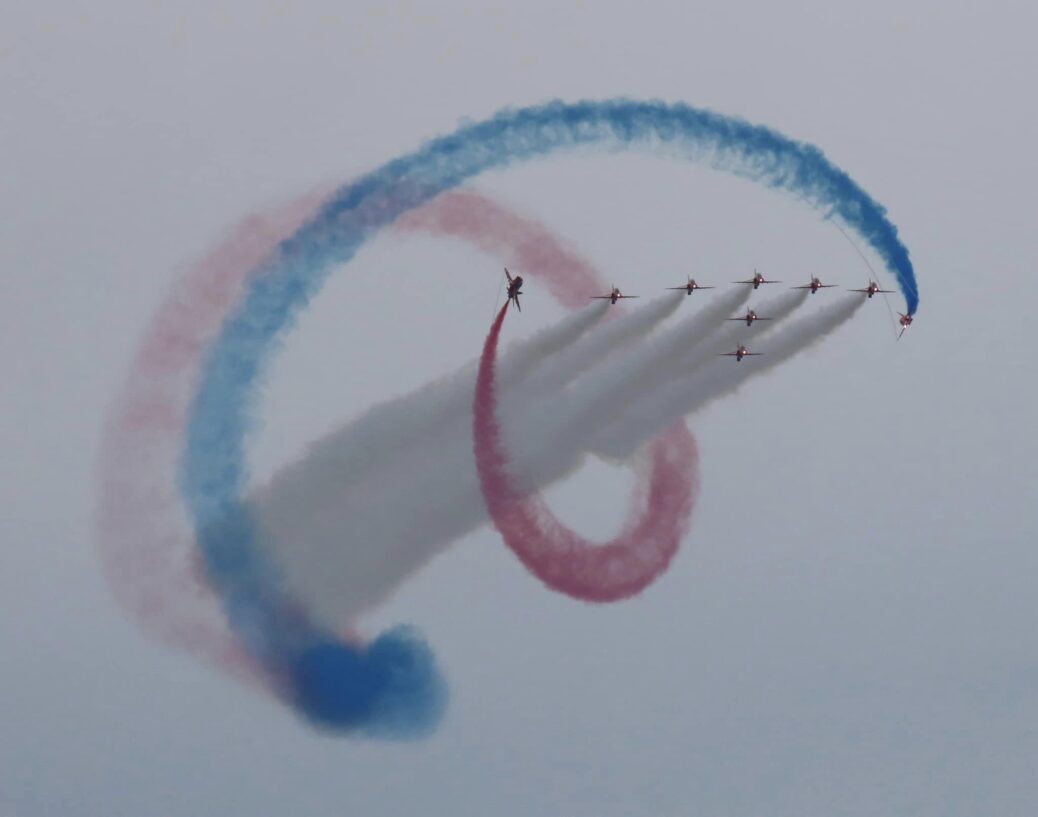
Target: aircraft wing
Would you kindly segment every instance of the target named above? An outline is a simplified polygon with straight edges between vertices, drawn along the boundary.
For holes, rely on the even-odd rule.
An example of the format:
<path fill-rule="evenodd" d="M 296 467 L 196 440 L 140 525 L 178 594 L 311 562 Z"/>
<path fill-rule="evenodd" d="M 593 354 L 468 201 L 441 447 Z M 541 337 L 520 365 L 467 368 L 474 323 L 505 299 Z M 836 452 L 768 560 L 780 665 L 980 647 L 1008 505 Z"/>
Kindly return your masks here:
<path fill-rule="evenodd" d="M 616 296 L 620 299 L 633 299 L 641 297 L 639 296 L 625 295 Z"/>
<path fill-rule="evenodd" d="M 613 296 L 609 295 L 604 295 L 602 296 L 591 296 L 591 299 L 600 299 L 611 300 Z"/>

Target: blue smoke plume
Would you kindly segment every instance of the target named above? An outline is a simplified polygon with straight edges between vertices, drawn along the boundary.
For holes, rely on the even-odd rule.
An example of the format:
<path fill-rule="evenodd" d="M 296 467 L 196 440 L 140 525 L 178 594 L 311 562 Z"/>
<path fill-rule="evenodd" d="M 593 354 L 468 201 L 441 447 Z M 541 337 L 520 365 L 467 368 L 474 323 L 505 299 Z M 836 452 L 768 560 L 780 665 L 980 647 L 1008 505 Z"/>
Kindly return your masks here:
<path fill-rule="evenodd" d="M 268 359 L 300 311 L 321 286 L 332 265 L 347 262 L 367 239 L 405 212 L 483 172 L 563 150 L 591 146 L 670 152 L 790 193 L 846 225 L 872 247 L 898 281 L 911 314 L 917 310 L 918 292 L 908 252 L 882 207 L 812 145 L 793 141 L 770 129 L 683 104 L 614 100 L 603 102 L 555 103 L 505 112 L 429 142 L 415 152 L 396 159 L 338 190 L 310 222 L 281 244 L 274 256 L 251 273 L 246 294 L 207 354 L 188 424 L 180 480 L 213 585 L 220 591 L 227 617 L 251 655 L 278 678 L 288 678 L 286 696 L 308 720 L 327 728 L 394 736 L 424 733 L 435 727 L 445 708 L 445 685 L 429 649 L 412 630 L 393 630 L 364 647 L 353 646 L 312 624 L 280 587 L 276 568 L 257 547 L 253 521 L 241 498 L 246 480 L 244 445 L 258 384 Z"/>

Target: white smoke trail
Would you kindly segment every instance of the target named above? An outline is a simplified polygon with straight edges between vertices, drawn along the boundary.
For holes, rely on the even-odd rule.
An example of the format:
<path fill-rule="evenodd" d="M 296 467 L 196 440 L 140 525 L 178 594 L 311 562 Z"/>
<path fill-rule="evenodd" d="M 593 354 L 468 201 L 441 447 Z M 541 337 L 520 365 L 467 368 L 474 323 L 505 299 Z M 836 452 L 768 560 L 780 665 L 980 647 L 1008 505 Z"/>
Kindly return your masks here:
<path fill-rule="evenodd" d="M 323 463 L 346 474 L 358 474 L 357 480 L 370 480 L 372 469 L 391 468 L 410 458 L 415 447 L 450 433 L 466 426 L 471 417 L 471 395 L 475 383 L 477 363 L 472 361 L 457 370 L 401 397 L 373 405 L 351 423 L 311 443 L 306 454 L 298 463 L 306 468 Z M 520 382 L 529 375 L 532 369 L 571 345 L 602 319 L 606 312 L 605 306 L 601 305 L 573 313 L 522 342 L 511 346 L 500 358 L 502 377 L 507 383 Z M 295 466 L 288 466 L 275 476 L 276 491 L 287 490 L 287 485 L 295 479 Z"/>
<path fill-rule="evenodd" d="M 677 378 L 685 380 L 701 367 L 716 362 L 716 354 L 734 350 L 738 344 L 750 344 L 772 331 L 806 300 L 807 293 L 803 290 L 786 292 L 766 302 L 755 311 L 762 317 L 747 326 L 744 319 L 732 320 L 732 313 L 739 304 L 735 304 L 721 320 L 716 317 L 728 304 L 722 302 L 714 314 L 703 313 L 704 324 L 699 325 L 700 330 L 717 330 L 711 331 L 686 332 L 687 339 L 679 337 L 671 349 L 665 344 L 659 349 L 656 362 L 645 360 L 641 380 L 605 397 L 615 413 L 614 423 L 621 423 L 623 417 L 636 410 L 642 400 L 650 400 L 666 381 Z M 598 438 L 604 438 L 617 432 L 610 426 L 595 433 Z M 589 408 L 591 412 L 601 412 L 605 408 L 601 405 Z"/>
<path fill-rule="evenodd" d="M 428 387 L 394 402 L 390 420 L 382 426 L 369 415 L 312 445 L 303 459 L 284 469 L 249 499 L 266 547 L 271 549 L 290 593 L 306 598 L 313 614 L 332 628 L 385 601 L 403 580 L 460 537 L 487 521 L 472 453 L 470 366 L 437 384 L 431 413 L 442 419 L 446 407 L 464 406 L 448 421 L 429 424 Z M 509 352 L 515 371 L 525 368 L 528 377 L 506 381 L 503 404 L 517 406 L 500 417 L 515 471 L 541 488 L 575 471 L 594 440 L 603 451 L 601 432 L 608 428 L 609 453 L 630 452 L 673 420 L 736 387 L 752 374 L 778 364 L 846 320 L 860 304 L 856 298 L 849 310 L 830 309 L 777 333 L 766 357 L 746 359 L 737 366 L 719 358 L 686 381 L 670 377 L 658 382 L 618 428 L 610 425 L 619 418 L 614 406 L 601 400 L 606 393 L 628 394 L 645 381 L 643 369 L 625 365 L 619 380 L 611 358 L 582 354 L 585 370 L 575 369 L 569 350 L 581 343 L 594 350 L 597 335 L 613 332 L 614 320 L 578 333 L 576 316 L 565 321 L 570 330 L 552 335 L 558 343 L 541 336 Z M 377 430 L 381 440 L 392 439 L 393 422 L 410 429 L 435 429 L 387 452 L 357 438 Z M 692 317 L 662 336 L 695 336 L 696 317 L 717 327 L 720 306 Z M 528 387 L 564 379 L 560 360 L 571 379 L 562 411 L 558 394 Z M 556 348 L 567 337 L 573 345 L 534 362 L 524 355 L 532 349 Z M 623 358 L 637 359 L 643 345 L 664 349 L 652 336 Z M 713 349 L 713 333 L 698 347 Z M 703 360 L 703 351 L 686 360 L 686 365 Z M 657 303 L 641 309 L 658 310 Z"/>
<path fill-rule="evenodd" d="M 558 355 L 550 364 L 532 376 L 527 393 L 553 392 L 595 364 L 600 362 L 620 348 L 624 348 L 647 335 L 675 311 L 682 303 L 682 295 L 673 295 L 656 299 L 615 318 L 591 335 L 586 336 Z M 502 370 L 498 377 L 499 381 L 505 382 L 506 375 Z M 608 301 L 597 301 L 601 306 L 608 306 Z"/>
<path fill-rule="evenodd" d="M 559 423 L 556 434 L 575 441 L 582 450 L 596 437 L 611 435 L 605 425 L 620 418 L 632 405 L 652 394 L 669 379 L 714 360 L 715 353 L 727 345 L 729 337 L 750 337 L 778 323 L 803 302 L 804 296 L 799 292 L 786 293 L 765 304 L 760 314 L 770 316 L 770 320 L 745 326 L 742 321 L 729 321 L 735 311 L 751 293 L 751 287 L 740 287 L 719 299 L 707 309 L 686 319 L 675 328 L 652 337 L 623 357 L 595 370 L 577 381 L 560 411 L 567 414 Z M 558 444 L 553 438 L 543 435 L 538 445 L 549 448 Z"/>
<path fill-rule="evenodd" d="M 767 327 L 767 345 L 760 357 L 748 357 L 734 365 L 718 365 L 705 368 L 695 367 L 693 376 L 670 382 L 665 388 L 648 395 L 634 407 L 620 423 L 596 439 L 591 447 L 598 453 L 613 458 L 624 459 L 654 435 L 654 431 L 681 417 L 689 416 L 719 398 L 732 393 L 753 377 L 770 370 L 825 338 L 854 315 L 865 301 L 859 296 L 847 295 L 832 305 L 782 328 Z"/>
<path fill-rule="evenodd" d="M 729 345 L 729 338 L 745 339 L 752 338 L 778 324 L 803 302 L 803 294 L 790 292 L 766 302 L 759 313 L 771 319 L 745 326 L 742 319 L 732 322 L 733 312 L 748 297 L 750 290 L 746 287 L 733 292 L 731 297 L 720 299 L 708 309 L 690 318 L 670 332 L 662 333 L 637 349 L 624 360 L 604 371 L 598 381 L 585 387 L 590 392 L 590 398 L 580 391 L 584 407 L 575 424 L 583 428 L 586 415 L 621 412 L 654 391 L 665 381 L 684 376 L 712 360 L 715 354 Z"/>
<path fill-rule="evenodd" d="M 304 460 L 314 463 L 333 457 L 332 467 L 361 474 L 355 480 L 371 481 L 374 470 L 408 467 L 414 460 L 435 459 L 441 450 L 465 443 L 471 436 L 471 397 L 474 388 L 477 362 L 473 361 L 453 373 L 400 398 L 374 406 L 349 425 L 314 442 Z M 499 375 L 503 396 L 502 417 L 530 412 L 532 401 L 565 385 L 570 379 L 596 364 L 612 350 L 638 341 L 674 312 L 681 299 L 665 298 L 641 306 L 598 326 L 611 307 L 604 301 L 597 301 L 526 340 L 511 345 L 501 356 Z"/>

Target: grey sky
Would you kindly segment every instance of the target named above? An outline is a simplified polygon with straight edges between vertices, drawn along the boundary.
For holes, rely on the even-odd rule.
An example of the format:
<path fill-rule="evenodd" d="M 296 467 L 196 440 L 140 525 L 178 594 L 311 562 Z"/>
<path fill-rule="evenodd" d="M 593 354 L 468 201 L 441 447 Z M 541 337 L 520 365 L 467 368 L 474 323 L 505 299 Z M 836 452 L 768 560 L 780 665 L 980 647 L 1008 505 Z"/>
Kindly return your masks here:
<path fill-rule="evenodd" d="M 1027 313 L 1033 293 L 1036 108 L 1033 4 L 881 3 L 840 8 L 822 1 L 778 4 L 534 4 L 216 3 L 194 12 L 173 4 L 110 3 L 8 4 L 0 11 L 0 268 L 3 272 L 3 441 L 0 596 L 0 815 L 409 814 L 1028 815 L 1038 797 L 1038 657 L 1035 650 L 1038 511 L 1038 403 Z M 429 636 L 452 686 L 451 708 L 440 732 L 421 744 L 399 745 L 321 738 L 279 706 L 183 656 L 150 644 L 114 604 L 99 572 L 91 519 L 100 428 L 142 332 L 174 273 L 250 211 L 371 168 L 426 139 L 510 104 L 621 95 L 680 100 L 765 123 L 820 147 L 888 208 L 914 258 L 922 294 L 918 322 L 899 344 L 878 301 L 829 342 L 710 409 L 692 425 L 701 449 L 703 488 L 690 535 L 670 573 L 637 600 L 606 608 L 585 606 L 544 591 L 485 529 L 432 564 L 361 628 L 412 621 Z M 800 204 L 734 179 L 661 160 L 587 154 L 482 177 L 478 188 L 551 225 L 626 289 L 649 290 L 696 277 L 724 283 L 757 266 L 787 281 L 814 273 L 862 286 L 869 272 L 841 235 Z M 273 365 L 251 462 L 261 478 L 342 419 L 474 356 L 490 318 L 501 261 L 448 242 L 382 236 L 328 284 Z M 548 496 L 562 516 L 588 534 L 608 534 L 629 476 L 596 464 Z M 512 338 L 558 317 L 546 294 L 531 288 Z M 436 306 L 395 290 L 427 279 L 445 284 Z"/>

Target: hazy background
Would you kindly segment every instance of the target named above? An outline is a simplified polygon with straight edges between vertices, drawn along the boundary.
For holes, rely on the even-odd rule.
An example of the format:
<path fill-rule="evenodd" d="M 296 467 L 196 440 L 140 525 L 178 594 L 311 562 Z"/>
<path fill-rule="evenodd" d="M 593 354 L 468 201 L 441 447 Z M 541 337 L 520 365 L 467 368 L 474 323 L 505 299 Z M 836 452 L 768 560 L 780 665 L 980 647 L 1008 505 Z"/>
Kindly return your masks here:
<path fill-rule="evenodd" d="M 1031 815 L 1038 797 L 1038 555 L 1038 447 L 1031 308 L 1035 275 L 1036 7 L 1032 4 L 869 3 L 697 4 L 273 3 L 199 3 L 6 3 L 0 11 L 0 231 L 3 467 L 0 473 L 0 815 L 403 815 L 749 815 Z M 154 647 L 114 604 L 99 569 L 92 519 L 100 428 L 144 329 L 179 265 L 192 261 L 249 212 L 370 169 L 429 138 L 508 105 L 622 95 L 682 100 L 760 122 L 817 145 L 888 208 L 915 260 L 922 301 L 915 326 L 896 344 L 885 305 L 877 299 L 826 345 L 765 377 L 695 420 L 704 484 L 691 533 L 671 571 L 637 600 L 602 609 L 548 593 L 486 529 L 462 541 L 361 627 L 367 634 L 398 620 L 419 624 L 437 651 L 453 691 L 444 726 L 425 743 L 391 744 L 319 736 L 281 707 L 182 655 Z M 712 172 L 640 156 L 568 155 L 479 178 L 477 188 L 553 226 L 627 291 L 651 292 L 692 275 L 712 284 L 746 277 L 753 267 L 790 282 L 812 274 L 863 287 L 869 271 L 840 234 L 799 203 Z M 450 242 L 382 235 L 328 283 L 272 367 L 260 432 L 250 449 L 256 478 L 267 476 L 313 438 L 369 405 L 474 357 L 490 320 L 502 261 Z M 553 507 L 587 534 L 607 535 L 618 522 L 630 476 L 593 465 L 550 495 Z M 531 285 L 522 316 L 506 329 L 515 338 L 562 314 Z"/>

